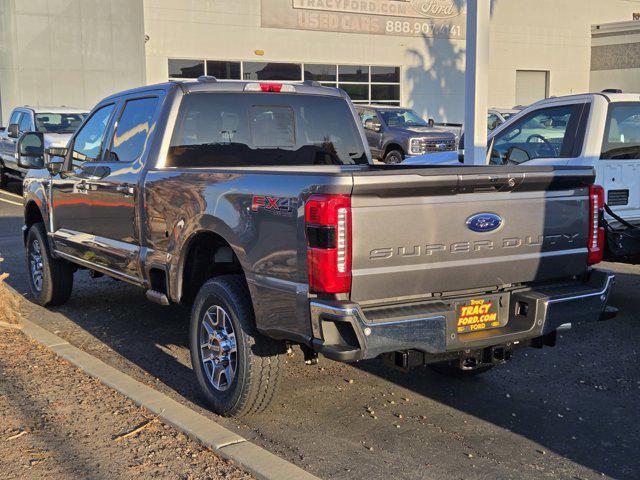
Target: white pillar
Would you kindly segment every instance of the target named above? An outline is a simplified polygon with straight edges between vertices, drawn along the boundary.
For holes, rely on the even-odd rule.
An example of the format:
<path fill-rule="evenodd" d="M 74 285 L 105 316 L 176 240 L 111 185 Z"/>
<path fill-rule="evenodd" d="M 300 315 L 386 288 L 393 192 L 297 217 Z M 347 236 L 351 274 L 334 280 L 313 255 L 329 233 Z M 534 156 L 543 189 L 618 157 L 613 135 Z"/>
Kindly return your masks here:
<path fill-rule="evenodd" d="M 465 164 L 482 165 L 486 164 L 487 129 L 488 93 L 489 43 L 490 0 L 467 0 L 466 67 L 465 90 L 465 117 L 464 130 Z"/>

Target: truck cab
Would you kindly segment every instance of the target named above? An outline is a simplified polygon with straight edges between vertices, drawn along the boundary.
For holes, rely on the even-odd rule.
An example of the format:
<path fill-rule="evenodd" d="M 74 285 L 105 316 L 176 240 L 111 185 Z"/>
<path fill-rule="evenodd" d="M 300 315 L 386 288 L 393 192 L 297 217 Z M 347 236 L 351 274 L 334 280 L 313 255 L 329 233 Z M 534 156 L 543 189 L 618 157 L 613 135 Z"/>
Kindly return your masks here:
<path fill-rule="evenodd" d="M 551 98 L 533 104 L 516 117 L 497 127 L 489 136 L 489 160 L 491 164 L 557 165 L 568 166 L 593 166 L 596 172 L 596 183 L 602 185 L 605 191 L 605 202 L 610 210 L 606 217 L 609 224 L 616 228 L 625 222 L 640 227 L 640 94 L 610 93 L 606 92 Z M 640 243 L 633 257 L 640 258 Z"/>

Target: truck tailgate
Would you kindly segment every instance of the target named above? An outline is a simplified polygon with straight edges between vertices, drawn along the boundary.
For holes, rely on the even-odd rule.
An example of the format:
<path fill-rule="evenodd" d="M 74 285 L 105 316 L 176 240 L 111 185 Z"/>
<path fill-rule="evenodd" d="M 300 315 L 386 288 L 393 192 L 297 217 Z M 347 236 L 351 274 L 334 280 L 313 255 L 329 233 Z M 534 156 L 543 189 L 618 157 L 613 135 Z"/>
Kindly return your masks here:
<path fill-rule="evenodd" d="M 455 167 L 451 168 L 427 168 L 355 173 L 352 193 L 353 273 L 351 297 L 353 301 L 377 303 L 433 294 L 481 288 L 488 290 L 506 285 L 565 278 L 585 272 L 587 262 L 587 241 L 589 225 L 589 208 L 588 187 L 594 180 L 593 170 L 588 168 L 512 167 Z"/>

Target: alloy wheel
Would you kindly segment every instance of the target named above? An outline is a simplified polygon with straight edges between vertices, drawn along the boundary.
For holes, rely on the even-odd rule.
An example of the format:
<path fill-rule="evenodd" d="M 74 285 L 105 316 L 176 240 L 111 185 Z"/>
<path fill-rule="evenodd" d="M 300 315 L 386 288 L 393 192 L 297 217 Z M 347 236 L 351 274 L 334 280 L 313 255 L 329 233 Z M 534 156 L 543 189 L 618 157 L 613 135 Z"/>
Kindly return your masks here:
<path fill-rule="evenodd" d="M 29 259 L 31 278 L 34 287 L 39 293 L 42 289 L 44 276 L 44 268 L 41 247 L 39 240 L 34 239 L 29 250 Z"/>
<path fill-rule="evenodd" d="M 205 312 L 200 331 L 200 356 L 203 368 L 212 387 L 219 391 L 225 391 L 231 386 L 236 375 L 237 363 L 237 350 L 235 333 L 230 317 L 222 307 L 214 305 Z"/>

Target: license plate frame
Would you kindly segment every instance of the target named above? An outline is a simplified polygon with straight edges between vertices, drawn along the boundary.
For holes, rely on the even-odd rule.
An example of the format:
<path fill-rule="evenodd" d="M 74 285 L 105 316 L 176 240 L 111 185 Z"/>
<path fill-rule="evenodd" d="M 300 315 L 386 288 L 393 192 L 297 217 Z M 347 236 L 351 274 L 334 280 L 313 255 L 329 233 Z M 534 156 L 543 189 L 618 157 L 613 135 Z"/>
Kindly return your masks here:
<path fill-rule="evenodd" d="M 458 334 L 465 334 L 491 330 L 503 327 L 508 323 L 508 316 L 505 311 L 504 304 L 502 296 L 498 295 L 493 296 L 488 295 L 469 298 L 455 303 L 455 329 Z"/>

